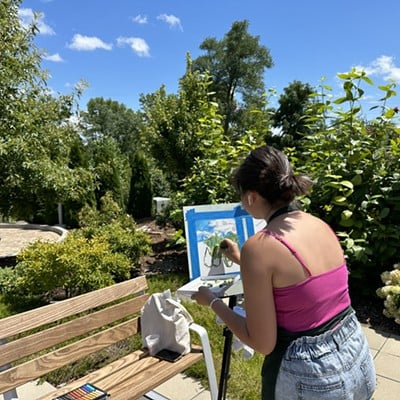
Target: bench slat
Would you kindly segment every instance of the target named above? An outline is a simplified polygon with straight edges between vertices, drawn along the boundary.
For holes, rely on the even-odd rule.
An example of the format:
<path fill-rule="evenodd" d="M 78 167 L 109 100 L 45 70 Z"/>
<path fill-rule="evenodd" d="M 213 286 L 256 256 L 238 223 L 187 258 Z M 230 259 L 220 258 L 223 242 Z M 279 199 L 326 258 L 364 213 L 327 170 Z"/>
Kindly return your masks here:
<path fill-rule="evenodd" d="M 147 289 L 147 284 L 145 276 L 141 276 L 136 278 L 75 297 L 71 298 L 67 300 L 41 307 L 5 318 L 0 319 L 0 340 L 44 325 L 81 312 L 106 304 L 132 294 L 139 293 Z"/>
<path fill-rule="evenodd" d="M 57 392 L 52 392 L 41 397 L 37 400 L 50 400 L 57 396 L 60 396 L 78 387 L 83 385 L 88 382 L 96 385 L 101 379 L 119 369 L 124 365 L 128 363 L 132 363 L 133 364 L 142 358 L 147 357 L 148 355 L 148 351 L 144 349 L 140 349 L 121 358 L 116 360 L 100 369 L 94 371 L 81 378 L 77 379 L 70 383 L 65 385 L 61 388 L 56 391 Z M 153 359 L 155 363 L 159 360 Z"/>
<path fill-rule="evenodd" d="M 86 338 L 25 363 L 4 371 L 0 373 L 0 393 L 1 393 L 28 382 L 34 380 L 39 376 L 41 376 L 80 359 L 88 355 L 96 352 L 117 342 L 127 338 L 138 332 L 138 318 L 128 321 Z"/>
<path fill-rule="evenodd" d="M 146 294 L 91 314 L 76 319 L 35 334 L 5 344 L 0 347 L 0 365 L 5 365 L 19 359 L 64 342 L 70 339 L 84 334 L 107 325 L 112 322 L 138 313 L 150 295 Z"/>
<path fill-rule="evenodd" d="M 195 363 L 203 359 L 201 348 L 197 346 L 193 346 L 193 351 L 174 363 L 157 359 L 153 357 L 147 357 L 141 358 L 144 354 L 137 352 L 128 355 L 74 382 L 63 387 L 63 388 L 44 396 L 39 400 L 50 400 L 82 385 L 89 382 L 110 393 L 113 400 L 131 400 L 139 398 L 149 391 L 160 385 L 175 375 L 181 372 Z"/>
<path fill-rule="evenodd" d="M 160 385 L 179 373 L 180 373 L 195 363 L 203 359 L 203 355 L 200 353 L 190 353 L 174 363 L 171 363 L 167 361 L 162 361 L 158 364 L 156 364 L 130 378 L 126 376 L 121 376 L 121 378 L 127 378 L 124 380 L 117 383 L 114 379 L 114 387 L 110 388 L 111 398 L 117 400 L 127 400 L 138 399 L 146 393 Z M 120 378 L 120 371 L 112 376 L 116 379 Z M 103 384 L 100 380 L 99 385 Z"/>

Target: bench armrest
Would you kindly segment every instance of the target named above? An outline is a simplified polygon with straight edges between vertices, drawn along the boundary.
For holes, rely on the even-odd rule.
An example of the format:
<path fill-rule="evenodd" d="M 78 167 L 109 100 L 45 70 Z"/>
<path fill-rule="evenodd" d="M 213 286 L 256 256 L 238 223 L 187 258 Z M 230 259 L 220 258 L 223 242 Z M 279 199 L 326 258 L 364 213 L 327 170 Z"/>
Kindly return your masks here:
<path fill-rule="evenodd" d="M 218 388 L 215 370 L 214 365 L 213 358 L 209 341 L 208 334 L 205 328 L 195 323 L 192 323 L 189 328 L 198 334 L 200 338 L 207 370 L 208 378 L 212 400 L 217 400 L 218 394 Z"/>

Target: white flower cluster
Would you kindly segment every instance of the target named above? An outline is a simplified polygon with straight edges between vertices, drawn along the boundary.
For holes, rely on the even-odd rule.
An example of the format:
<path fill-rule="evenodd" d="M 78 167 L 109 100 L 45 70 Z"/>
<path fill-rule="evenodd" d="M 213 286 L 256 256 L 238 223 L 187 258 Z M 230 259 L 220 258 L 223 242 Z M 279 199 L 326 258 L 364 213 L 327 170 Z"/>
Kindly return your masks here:
<path fill-rule="evenodd" d="M 381 274 L 381 279 L 385 286 L 377 289 L 376 293 L 380 298 L 385 299 L 384 302 L 385 309 L 383 311 L 384 315 L 389 318 L 394 318 L 396 323 L 400 324 L 400 264 L 395 264 L 393 271 L 386 271 Z"/>

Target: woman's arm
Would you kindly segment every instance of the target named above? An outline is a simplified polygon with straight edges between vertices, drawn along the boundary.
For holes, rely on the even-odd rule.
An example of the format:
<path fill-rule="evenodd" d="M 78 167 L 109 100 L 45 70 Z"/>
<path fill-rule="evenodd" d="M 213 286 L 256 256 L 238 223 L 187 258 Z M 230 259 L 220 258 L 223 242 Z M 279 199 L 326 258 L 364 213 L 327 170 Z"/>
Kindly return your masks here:
<path fill-rule="evenodd" d="M 208 305 L 212 302 L 211 306 L 213 310 L 232 332 L 237 337 L 245 344 L 257 351 L 263 354 L 268 354 L 274 349 L 276 341 L 276 321 L 275 310 L 272 287 L 272 277 L 271 270 L 266 262 L 266 249 L 264 245 L 261 246 L 257 235 L 248 240 L 243 247 L 240 255 L 241 265 L 241 275 L 243 283 L 246 314 L 245 318 L 240 316 L 231 309 L 221 300 L 216 300 L 215 294 L 205 287 L 201 287 L 197 293 L 191 297 L 202 305 Z"/>
<path fill-rule="evenodd" d="M 242 248 L 241 255 L 241 276 L 243 284 L 246 315 L 247 340 L 239 339 L 257 351 L 263 354 L 268 354 L 272 352 L 276 344 L 276 335 L 277 329 L 275 303 L 274 303 L 272 279 L 274 252 L 275 243 L 268 236 L 256 234 L 249 239 Z"/>

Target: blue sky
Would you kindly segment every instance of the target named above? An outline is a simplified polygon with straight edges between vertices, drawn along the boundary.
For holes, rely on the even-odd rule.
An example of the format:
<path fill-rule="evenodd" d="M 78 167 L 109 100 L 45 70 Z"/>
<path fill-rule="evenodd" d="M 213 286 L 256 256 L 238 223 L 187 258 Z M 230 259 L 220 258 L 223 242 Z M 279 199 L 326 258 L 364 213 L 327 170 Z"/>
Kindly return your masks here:
<path fill-rule="evenodd" d="M 32 12 L 40 12 L 40 33 L 36 39 L 36 45 L 48 52 L 42 66 L 50 72 L 49 87 L 56 93 L 70 93 L 74 85 L 82 79 L 90 83 L 81 100 L 81 106 L 84 110 L 88 99 L 98 97 L 116 100 L 135 110 L 140 107 L 139 95 L 153 93 L 164 84 L 168 93 L 177 93 L 179 79 L 185 72 L 187 51 L 193 59 L 202 54 L 199 46 L 206 37 L 214 37 L 220 40 L 230 29 L 233 22 L 245 19 L 249 20 L 249 34 L 260 37 L 260 42 L 270 50 L 275 65 L 264 73 L 266 88 L 275 88 L 279 96 L 287 85 L 296 79 L 316 86 L 324 76 L 326 82 L 339 92 L 337 73 L 349 71 L 353 67 L 361 67 L 365 69 L 376 85 L 388 84 L 390 78 L 400 84 L 400 55 L 399 36 L 400 0 L 367 1 L 353 0 L 318 1 L 314 0 L 297 1 L 239 0 L 56 0 L 26 0 L 21 3 L 20 16 L 25 23 L 31 18 Z M 367 87 L 368 100 L 373 106 L 377 93 Z M 399 105 L 395 97 L 393 105 Z"/>

